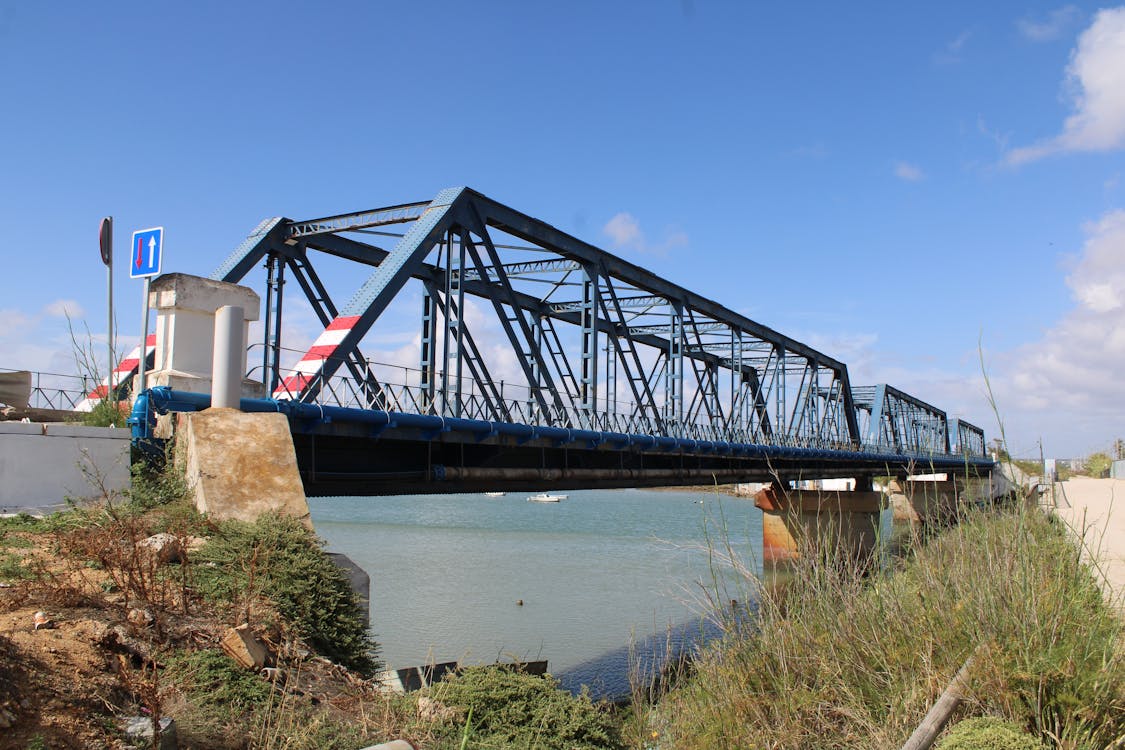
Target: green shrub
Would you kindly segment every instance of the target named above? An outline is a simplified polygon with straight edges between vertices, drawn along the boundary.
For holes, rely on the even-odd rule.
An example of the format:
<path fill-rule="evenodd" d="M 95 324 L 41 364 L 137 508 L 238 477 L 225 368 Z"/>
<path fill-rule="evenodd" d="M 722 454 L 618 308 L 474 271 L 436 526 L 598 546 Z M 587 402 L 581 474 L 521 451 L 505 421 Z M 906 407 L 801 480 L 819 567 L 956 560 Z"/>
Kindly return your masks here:
<path fill-rule="evenodd" d="M 113 427 L 122 428 L 127 426 L 128 412 L 128 395 L 117 401 L 106 398 L 96 401 L 90 411 L 80 413 L 78 420 L 83 426 L 104 427 Z"/>
<path fill-rule="evenodd" d="M 10 582 L 10 581 L 30 578 L 34 575 L 23 565 L 23 559 L 21 555 L 10 553 L 0 553 L 0 581 Z"/>
<path fill-rule="evenodd" d="M 952 727 L 936 746 L 936 750 L 1043 750 L 1044 746 L 1038 739 L 1030 735 L 1014 723 L 993 717 L 978 717 L 961 721 Z"/>
<path fill-rule="evenodd" d="M 220 650 L 178 651 L 167 659 L 167 666 L 160 678 L 165 685 L 175 685 L 182 692 L 187 705 L 175 714 L 181 741 L 186 741 L 188 747 L 204 747 L 221 750 L 246 747 L 246 736 L 256 717 L 267 708 L 271 697 L 272 686 L 254 673 L 243 669 Z"/>
<path fill-rule="evenodd" d="M 446 706 L 459 709 L 468 720 L 457 736 L 463 740 L 467 735 L 469 747 L 496 749 L 535 748 L 539 750 L 604 750 L 623 747 L 619 729 L 612 715 L 594 705 L 586 693 L 577 697 L 558 689 L 555 679 L 492 667 L 473 667 L 432 687 L 432 696 Z"/>
<path fill-rule="evenodd" d="M 147 510 L 185 500 L 188 495 L 188 486 L 182 471 L 169 457 L 165 456 L 152 461 L 141 460 L 133 463 L 131 467 L 131 481 L 128 493 L 130 504 L 137 510 Z"/>
<path fill-rule="evenodd" d="M 320 540 L 295 518 L 268 513 L 254 523 L 231 521 L 220 524 L 214 535 L 195 557 L 199 589 L 212 600 L 237 605 L 248 595 L 260 594 L 273 602 L 282 618 L 293 625 L 301 637 L 319 653 L 368 677 L 378 669 L 377 646 L 366 627 L 359 601 L 342 571 L 323 553 Z"/>
<path fill-rule="evenodd" d="M 209 710 L 234 718 L 244 713 L 253 711 L 269 699 L 272 687 L 253 672 L 244 669 L 219 650 L 208 649 L 181 653 L 169 660 L 168 682 L 181 686 L 191 701 Z"/>
<path fill-rule="evenodd" d="M 32 532 L 39 531 L 41 526 L 41 519 L 37 518 L 26 513 L 21 513 L 14 515 L 0 518 L 0 537 L 10 532 L 18 532 L 23 531 Z"/>

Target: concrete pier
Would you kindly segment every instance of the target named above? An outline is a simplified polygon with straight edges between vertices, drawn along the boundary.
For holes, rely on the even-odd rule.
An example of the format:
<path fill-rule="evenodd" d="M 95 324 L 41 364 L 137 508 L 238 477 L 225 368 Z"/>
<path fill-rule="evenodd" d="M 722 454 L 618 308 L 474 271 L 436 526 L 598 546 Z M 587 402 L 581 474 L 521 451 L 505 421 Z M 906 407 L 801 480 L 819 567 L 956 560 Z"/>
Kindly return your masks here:
<path fill-rule="evenodd" d="M 783 580 L 801 557 L 810 554 L 830 553 L 864 566 L 877 552 L 879 517 L 886 504 L 884 493 L 872 491 L 789 490 L 770 485 L 755 494 L 755 503 L 763 512 L 763 561 L 766 580 Z"/>

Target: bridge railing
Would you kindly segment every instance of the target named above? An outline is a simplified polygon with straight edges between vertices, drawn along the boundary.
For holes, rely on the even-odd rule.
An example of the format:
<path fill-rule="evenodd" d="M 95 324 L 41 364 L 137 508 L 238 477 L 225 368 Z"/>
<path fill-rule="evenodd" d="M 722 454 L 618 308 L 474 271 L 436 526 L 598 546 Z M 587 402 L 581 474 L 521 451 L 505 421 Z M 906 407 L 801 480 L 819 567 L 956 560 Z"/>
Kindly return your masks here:
<path fill-rule="evenodd" d="M 316 393 L 311 403 L 349 408 L 370 409 L 471 419 L 589 430 L 606 433 L 655 435 L 725 443 L 757 444 L 784 447 L 874 453 L 893 453 L 896 449 L 879 441 L 850 442 L 824 439 L 810 434 L 771 434 L 754 425 L 727 420 L 717 424 L 709 420 L 686 421 L 655 418 L 619 395 L 597 398 L 592 411 L 581 410 L 557 401 L 544 405 L 526 385 L 498 381 L 486 393 L 475 378 L 463 377 L 458 390 L 455 374 L 448 378 L 444 394 L 440 386 L 444 373 L 437 369 L 429 379 L 423 370 L 409 366 L 354 358 L 338 370 L 339 374 L 315 383 L 316 388 L 302 388 L 291 397 Z M 263 369 L 259 365 L 249 371 L 246 378 L 261 380 Z M 284 350 L 291 356 L 301 354 L 294 350 Z M 948 455 L 936 450 L 932 455 Z M 311 378 L 320 378 L 321 370 Z"/>
<path fill-rule="evenodd" d="M 0 367 L 0 372 L 8 373 L 29 372 L 31 384 L 27 406 L 34 409 L 73 410 L 81 403 L 95 383 L 94 378 L 41 371 L 23 371 Z"/>

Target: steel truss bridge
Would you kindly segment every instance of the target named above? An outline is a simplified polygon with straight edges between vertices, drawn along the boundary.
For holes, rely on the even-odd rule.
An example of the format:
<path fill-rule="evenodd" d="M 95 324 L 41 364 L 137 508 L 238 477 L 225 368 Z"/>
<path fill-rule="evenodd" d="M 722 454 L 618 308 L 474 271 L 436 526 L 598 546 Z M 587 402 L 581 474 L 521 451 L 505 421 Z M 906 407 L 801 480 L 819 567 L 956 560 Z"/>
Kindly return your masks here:
<path fill-rule="evenodd" d="M 261 364 L 253 370 L 272 396 L 243 406 L 289 413 L 302 474 L 312 495 L 657 485 L 937 472 L 988 472 L 984 431 L 890 385 L 852 386 L 846 364 L 674 283 L 466 187 L 443 190 L 432 200 L 304 221 L 265 219 L 211 276 L 236 284 L 264 265 L 266 298 Z M 324 330 L 298 358 L 281 347 L 284 290 L 296 283 Z M 365 358 L 360 346 L 379 346 L 380 320 L 403 312 L 415 328 L 414 362 L 390 366 Z M 334 301 L 315 265 L 341 258 L 367 277 L 342 307 Z M 178 407 L 194 408 L 182 396 Z"/>

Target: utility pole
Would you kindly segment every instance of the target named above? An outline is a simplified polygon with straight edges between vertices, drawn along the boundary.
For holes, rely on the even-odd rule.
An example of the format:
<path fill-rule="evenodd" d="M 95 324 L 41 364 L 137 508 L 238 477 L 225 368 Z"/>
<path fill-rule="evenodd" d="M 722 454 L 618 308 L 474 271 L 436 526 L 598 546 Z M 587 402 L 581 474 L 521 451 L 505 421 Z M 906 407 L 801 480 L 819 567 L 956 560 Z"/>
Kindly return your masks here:
<path fill-rule="evenodd" d="M 113 217 L 102 218 L 99 231 L 99 245 L 101 260 L 107 268 L 107 299 L 108 315 L 107 334 L 108 350 L 107 389 L 106 398 L 116 402 L 116 395 L 114 390 L 113 375 L 116 364 L 114 354 L 113 285 L 113 266 L 112 262 L 113 230 Z"/>

